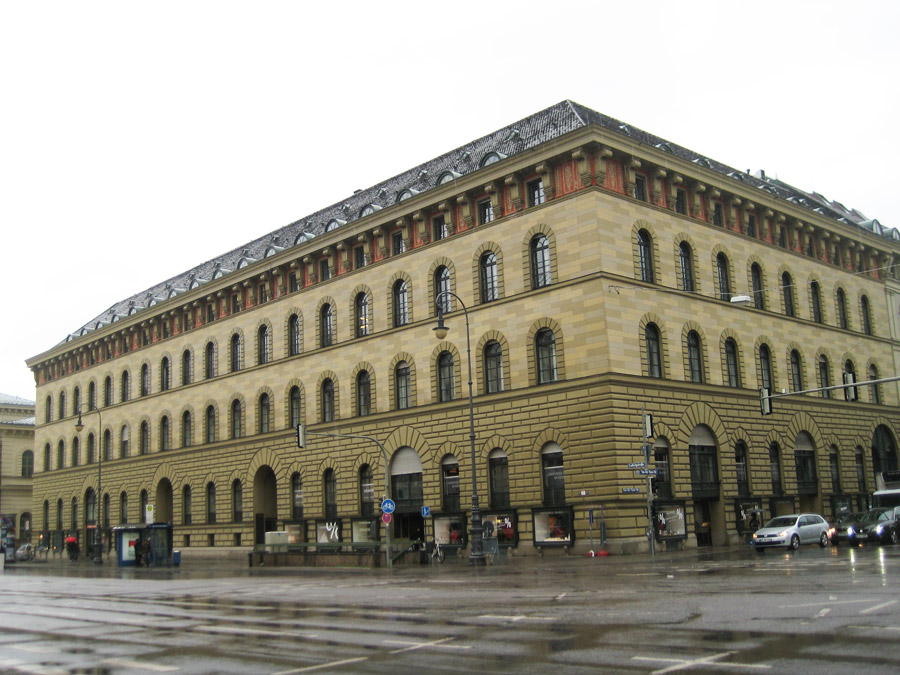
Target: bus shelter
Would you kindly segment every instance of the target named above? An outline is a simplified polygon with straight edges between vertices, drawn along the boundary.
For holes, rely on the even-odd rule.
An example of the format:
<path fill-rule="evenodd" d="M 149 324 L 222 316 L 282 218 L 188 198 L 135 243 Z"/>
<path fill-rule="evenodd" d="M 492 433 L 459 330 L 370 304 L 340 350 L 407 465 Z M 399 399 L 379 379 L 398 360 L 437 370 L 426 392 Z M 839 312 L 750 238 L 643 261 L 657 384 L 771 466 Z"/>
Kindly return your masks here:
<path fill-rule="evenodd" d="M 149 567 L 168 566 L 173 565 L 173 526 L 168 523 L 155 523 L 149 524 L 120 525 L 113 528 L 118 566 L 145 566 Z"/>

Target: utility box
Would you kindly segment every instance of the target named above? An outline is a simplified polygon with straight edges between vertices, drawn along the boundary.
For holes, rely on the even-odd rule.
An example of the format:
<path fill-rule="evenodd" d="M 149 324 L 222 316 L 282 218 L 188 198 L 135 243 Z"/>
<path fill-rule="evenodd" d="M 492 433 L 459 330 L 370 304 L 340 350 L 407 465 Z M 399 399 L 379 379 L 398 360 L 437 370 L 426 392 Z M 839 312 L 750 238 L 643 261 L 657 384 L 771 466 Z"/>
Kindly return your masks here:
<path fill-rule="evenodd" d="M 288 546 L 290 533 L 286 531 L 270 531 L 265 533 L 265 552 L 271 553 Z"/>

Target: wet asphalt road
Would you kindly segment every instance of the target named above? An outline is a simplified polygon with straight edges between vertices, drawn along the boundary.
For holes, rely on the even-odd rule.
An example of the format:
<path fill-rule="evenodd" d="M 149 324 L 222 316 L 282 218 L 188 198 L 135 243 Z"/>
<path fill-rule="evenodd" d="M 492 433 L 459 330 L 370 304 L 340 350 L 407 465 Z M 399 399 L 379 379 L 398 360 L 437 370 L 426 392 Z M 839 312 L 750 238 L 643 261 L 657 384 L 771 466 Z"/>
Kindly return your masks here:
<path fill-rule="evenodd" d="M 381 570 L 249 569 L 236 562 L 190 561 L 173 570 L 140 570 L 52 562 L 8 567 L 0 578 L 0 672 L 7 673 L 379 673 L 437 672 L 606 673 L 900 673 L 900 547 L 813 548 L 792 553 L 768 551 L 763 556 L 741 549 L 598 558 L 526 558 L 477 570 L 460 563 Z"/>

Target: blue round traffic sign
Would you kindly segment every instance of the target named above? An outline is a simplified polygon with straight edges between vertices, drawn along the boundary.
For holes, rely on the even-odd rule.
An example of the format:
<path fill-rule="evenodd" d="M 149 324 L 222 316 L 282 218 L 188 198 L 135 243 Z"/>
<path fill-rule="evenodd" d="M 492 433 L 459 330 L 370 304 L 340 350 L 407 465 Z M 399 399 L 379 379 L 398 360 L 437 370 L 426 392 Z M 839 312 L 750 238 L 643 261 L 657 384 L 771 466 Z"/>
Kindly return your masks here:
<path fill-rule="evenodd" d="M 385 499 L 381 504 L 381 510 L 385 513 L 389 514 L 394 512 L 395 508 L 395 502 L 390 499 Z"/>

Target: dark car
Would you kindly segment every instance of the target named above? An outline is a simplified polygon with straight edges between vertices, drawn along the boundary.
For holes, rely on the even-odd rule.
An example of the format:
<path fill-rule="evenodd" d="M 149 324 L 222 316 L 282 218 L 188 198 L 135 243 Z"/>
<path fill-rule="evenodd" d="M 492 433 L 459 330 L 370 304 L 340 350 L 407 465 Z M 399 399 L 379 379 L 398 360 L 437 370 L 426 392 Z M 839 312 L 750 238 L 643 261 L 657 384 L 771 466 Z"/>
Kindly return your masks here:
<path fill-rule="evenodd" d="M 855 539 L 858 543 L 867 542 L 886 544 L 897 544 L 900 540 L 900 524 L 898 520 L 900 516 L 900 506 L 890 508 L 874 508 L 866 512 L 858 523 Z"/>
<path fill-rule="evenodd" d="M 855 513 L 844 514 L 838 521 L 829 531 L 829 535 L 831 543 L 836 546 L 842 542 L 853 544 L 859 527 L 858 523 L 863 516 L 865 512 L 853 512 Z"/>

